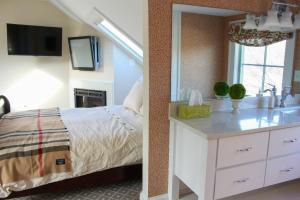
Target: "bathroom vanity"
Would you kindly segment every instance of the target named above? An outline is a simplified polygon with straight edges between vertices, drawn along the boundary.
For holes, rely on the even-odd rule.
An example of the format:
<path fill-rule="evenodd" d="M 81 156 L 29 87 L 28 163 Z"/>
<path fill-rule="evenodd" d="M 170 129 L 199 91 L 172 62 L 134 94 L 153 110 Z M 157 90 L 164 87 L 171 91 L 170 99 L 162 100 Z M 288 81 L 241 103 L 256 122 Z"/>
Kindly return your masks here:
<path fill-rule="evenodd" d="M 300 178 L 300 107 L 292 107 L 294 108 L 277 109 L 273 110 L 263 109 L 245 109 L 234 115 L 231 111 L 213 112 L 210 118 L 201 119 L 181 120 L 171 114 L 170 119 L 170 149 L 169 180 L 169 199 L 174 200 L 179 199 L 179 186 L 180 180 L 191 189 L 197 196 L 199 200 L 217 200 L 284 182 Z"/>

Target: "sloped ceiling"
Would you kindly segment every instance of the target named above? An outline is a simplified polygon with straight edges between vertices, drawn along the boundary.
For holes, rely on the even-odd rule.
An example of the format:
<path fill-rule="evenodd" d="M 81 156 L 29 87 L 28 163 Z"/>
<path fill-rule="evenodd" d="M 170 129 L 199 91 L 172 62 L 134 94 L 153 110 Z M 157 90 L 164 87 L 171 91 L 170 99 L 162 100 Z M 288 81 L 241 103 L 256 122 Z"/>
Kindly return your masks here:
<path fill-rule="evenodd" d="M 143 41 L 143 14 L 142 1 L 138 0 L 75 0 L 50 0 L 54 5 L 58 7 L 70 16 L 78 20 L 79 19 L 93 26 L 101 21 L 101 17 L 100 13 L 118 27 L 122 31 L 126 34 L 138 44 L 142 47 Z"/>

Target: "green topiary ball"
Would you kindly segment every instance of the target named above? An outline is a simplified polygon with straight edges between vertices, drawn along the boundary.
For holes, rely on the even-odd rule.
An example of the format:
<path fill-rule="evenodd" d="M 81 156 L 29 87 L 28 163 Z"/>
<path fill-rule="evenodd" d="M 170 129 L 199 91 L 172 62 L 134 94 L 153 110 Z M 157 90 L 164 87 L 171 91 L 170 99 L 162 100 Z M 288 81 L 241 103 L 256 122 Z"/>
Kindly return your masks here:
<path fill-rule="evenodd" d="M 235 84 L 231 86 L 229 90 L 229 94 L 232 100 L 233 99 L 243 99 L 245 97 L 246 91 L 245 87 L 241 84 Z"/>
<path fill-rule="evenodd" d="M 228 94 L 229 90 L 229 86 L 226 82 L 222 81 L 218 82 L 216 82 L 214 86 L 214 91 L 217 96 L 226 96 Z"/>

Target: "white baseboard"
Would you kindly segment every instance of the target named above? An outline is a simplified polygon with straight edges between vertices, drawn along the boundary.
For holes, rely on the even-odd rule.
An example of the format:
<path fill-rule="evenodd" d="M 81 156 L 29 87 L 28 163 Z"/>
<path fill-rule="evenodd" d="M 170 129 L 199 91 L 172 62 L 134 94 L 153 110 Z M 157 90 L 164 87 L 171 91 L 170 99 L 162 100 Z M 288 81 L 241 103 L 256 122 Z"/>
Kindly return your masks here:
<path fill-rule="evenodd" d="M 140 200 L 147 200 L 148 199 L 144 192 L 142 191 L 140 194 Z"/>
<path fill-rule="evenodd" d="M 140 194 L 140 200 L 170 200 L 168 198 L 168 194 L 165 194 L 149 198 L 148 199 L 147 195 L 145 195 L 142 191 Z"/>

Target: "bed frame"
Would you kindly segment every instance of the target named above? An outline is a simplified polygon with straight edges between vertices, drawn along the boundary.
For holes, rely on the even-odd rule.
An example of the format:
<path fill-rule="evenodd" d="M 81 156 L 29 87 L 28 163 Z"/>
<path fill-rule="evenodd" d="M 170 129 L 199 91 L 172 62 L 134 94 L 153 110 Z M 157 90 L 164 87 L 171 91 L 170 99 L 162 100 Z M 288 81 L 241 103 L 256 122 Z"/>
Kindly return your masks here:
<path fill-rule="evenodd" d="M 74 178 L 64 180 L 57 182 L 52 183 L 35 188 L 17 192 L 13 192 L 7 199 L 22 197 L 32 195 L 46 193 L 63 192 L 74 189 L 81 188 L 85 188 L 93 186 L 98 186 L 117 183 L 124 182 L 122 181 L 138 180 L 142 178 L 142 164 L 136 164 L 132 165 L 114 168 L 82 176 Z M 0 100 L 2 99 L 4 100 L 4 104 L 2 108 L 0 106 L 0 118 L 5 114 L 10 113 L 10 104 L 8 100 L 4 95 L 0 95 Z"/>
<path fill-rule="evenodd" d="M 9 101 L 5 96 L 1 95 L 0 96 L 0 100 L 3 100 L 4 102 L 3 106 L 1 107 L 0 108 L 0 118 L 5 114 L 9 113 L 10 111 L 10 105 Z"/>

